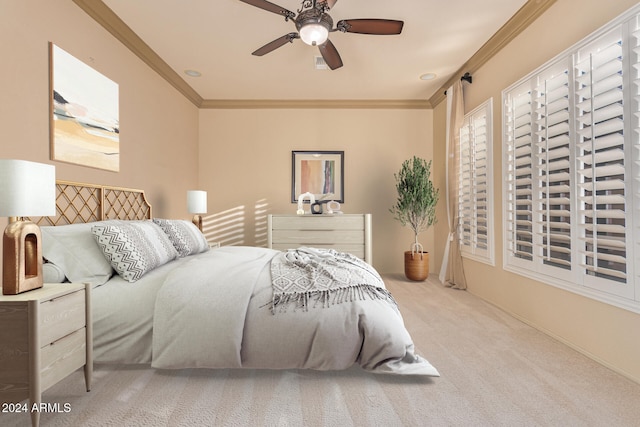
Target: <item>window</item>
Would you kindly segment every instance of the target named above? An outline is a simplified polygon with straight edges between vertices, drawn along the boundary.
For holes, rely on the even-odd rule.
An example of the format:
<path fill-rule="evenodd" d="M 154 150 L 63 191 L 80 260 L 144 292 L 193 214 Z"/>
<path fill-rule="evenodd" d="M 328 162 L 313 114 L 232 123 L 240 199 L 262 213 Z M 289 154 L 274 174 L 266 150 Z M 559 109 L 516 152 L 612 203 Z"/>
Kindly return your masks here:
<path fill-rule="evenodd" d="M 458 210 L 459 214 L 458 231 L 461 252 L 463 256 L 494 265 L 493 231 L 492 162 L 492 98 L 464 116 L 463 124 L 460 130 L 458 181 Z"/>
<path fill-rule="evenodd" d="M 504 254 L 504 268 L 640 313 L 640 281 L 633 270 L 640 260 L 640 192 L 639 93 L 640 7 L 636 7 L 503 92 Z"/>

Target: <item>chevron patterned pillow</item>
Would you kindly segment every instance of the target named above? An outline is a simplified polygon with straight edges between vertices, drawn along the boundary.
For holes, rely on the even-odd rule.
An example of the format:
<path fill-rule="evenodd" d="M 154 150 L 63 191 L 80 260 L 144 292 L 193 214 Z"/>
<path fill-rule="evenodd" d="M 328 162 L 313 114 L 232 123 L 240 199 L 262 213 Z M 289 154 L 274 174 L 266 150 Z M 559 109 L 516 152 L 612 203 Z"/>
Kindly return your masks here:
<path fill-rule="evenodd" d="M 170 240 L 160 227 L 151 221 L 133 221 L 116 225 L 98 225 L 91 228 L 92 232 L 105 257 L 120 276 L 129 282 L 134 282 L 148 272 L 177 258 L 178 254 Z"/>
<path fill-rule="evenodd" d="M 180 257 L 182 257 L 207 251 L 209 247 L 207 240 L 200 230 L 190 221 L 182 220 L 153 219 L 153 222 L 160 226 L 174 246 Z"/>

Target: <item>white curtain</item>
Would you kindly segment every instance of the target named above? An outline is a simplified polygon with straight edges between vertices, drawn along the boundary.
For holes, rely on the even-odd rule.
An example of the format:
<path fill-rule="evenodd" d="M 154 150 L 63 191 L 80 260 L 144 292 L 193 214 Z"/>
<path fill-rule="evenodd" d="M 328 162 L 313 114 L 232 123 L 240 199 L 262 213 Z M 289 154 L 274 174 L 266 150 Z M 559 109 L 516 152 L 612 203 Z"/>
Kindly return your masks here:
<path fill-rule="evenodd" d="M 459 216 L 457 200 L 458 191 L 459 139 L 459 131 L 464 118 L 464 110 L 462 86 L 462 82 L 458 80 L 447 91 L 447 104 L 446 139 L 447 149 L 446 174 L 447 172 L 446 189 L 447 217 L 449 228 L 449 234 L 446 244 L 439 279 L 444 285 L 459 289 L 466 289 L 466 280 L 464 272 L 457 231 Z"/>

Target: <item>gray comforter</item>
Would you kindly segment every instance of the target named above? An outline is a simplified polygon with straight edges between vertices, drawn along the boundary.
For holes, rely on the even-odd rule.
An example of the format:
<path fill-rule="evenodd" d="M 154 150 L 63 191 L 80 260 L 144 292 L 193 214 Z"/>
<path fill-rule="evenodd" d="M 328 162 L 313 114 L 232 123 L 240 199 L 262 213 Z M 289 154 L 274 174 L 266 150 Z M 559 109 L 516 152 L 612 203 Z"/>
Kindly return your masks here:
<path fill-rule="evenodd" d="M 195 367 L 218 368 L 258 368 L 281 369 L 295 368 L 325 370 L 345 369 L 356 363 L 366 370 L 379 373 L 438 375 L 438 371 L 423 358 L 415 354 L 413 344 L 394 302 L 383 298 L 363 298 L 322 307 L 311 307 L 304 309 L 270 310 L 273 294 L 269 265 L 272 259 L 282 253 L 270 249 L 243 247 L 225 247 L 212 251 L 211 256 L 195 258 L 170 272 L 159 291 L 156 299 L 153 328 L 153 366 L 159 368 L 182 368 Z"/>

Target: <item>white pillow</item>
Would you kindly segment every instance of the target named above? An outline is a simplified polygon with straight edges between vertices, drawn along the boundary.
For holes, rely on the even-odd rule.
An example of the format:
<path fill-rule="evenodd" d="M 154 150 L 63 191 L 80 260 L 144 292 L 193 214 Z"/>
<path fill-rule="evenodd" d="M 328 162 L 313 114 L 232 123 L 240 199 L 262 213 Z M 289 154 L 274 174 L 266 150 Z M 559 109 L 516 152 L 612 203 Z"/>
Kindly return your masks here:
<path fill-rule="evenodd" d="M 160 226 L 174 246 L 180 257 L 186 256 L 203 252 L 209 250 L 209 246 L 205 237 L 199 229 L 192 222 L 183 220 L 153 219 L 153 222 Z"/>
<path fill-rule="evenodd" d="M 105 258 L 100 248 L 96 243 L 91 232 L 92 227 L 100 222 L 54 226 L 40 226 L 42 238 L 42 252 L 43 258 L 59 267 L 69 281 L 77 283 L 91 283 L 94 287 L 105 283 L 113 274 L 113 270 L 110 264 Z M 105 221 L 108 223 L 113 221 Z"/>
<path fill-rule="evenodd" d="M 62 268 L 53 263 L 49 262 L 45 262 L 43 265 L 43 283 L 61 283 L 65 282 L 66 278 L 65 274 Z"/>
<path fill-rule="evenodd" d="M 120 276 L 129 282 L 135 282 L 146 273 L 176 258 L 178 254 L 173 245 L 161 228 L 150 220 L 145 221 L 139 221 L 123 222 L 116 225 L 95 225 L 91 230 L 105 257 Z"/>

